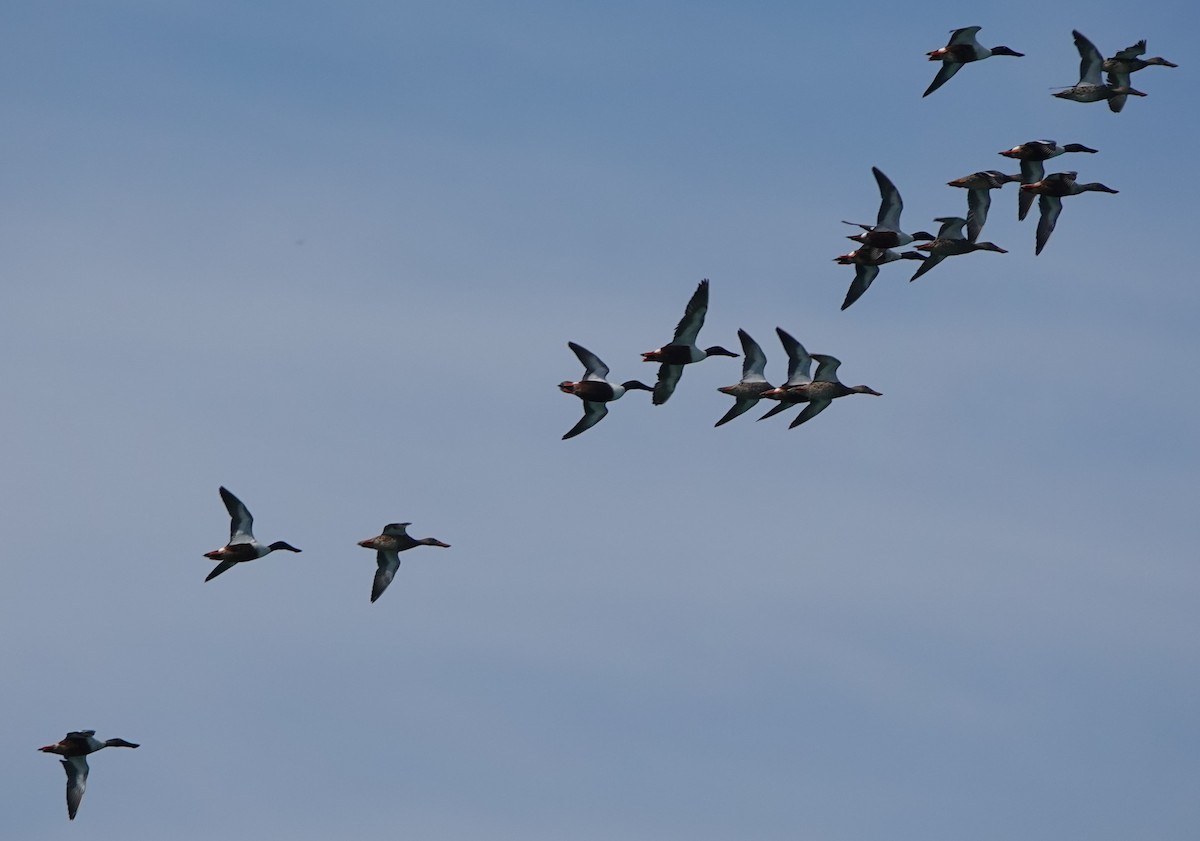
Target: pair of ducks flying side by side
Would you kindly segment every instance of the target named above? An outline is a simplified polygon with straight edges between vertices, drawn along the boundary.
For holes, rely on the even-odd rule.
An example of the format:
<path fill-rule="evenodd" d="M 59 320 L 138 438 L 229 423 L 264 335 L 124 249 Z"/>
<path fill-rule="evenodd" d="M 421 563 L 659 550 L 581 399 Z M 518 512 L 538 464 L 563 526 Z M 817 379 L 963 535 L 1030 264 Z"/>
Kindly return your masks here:
<path fill-rule="evenodd" d="M 584 416 L 561 438 L 570 439 L 589 429 L 608 414 L 607 404 L 618 399 L 631 390 L 653 391 L 653 405 L 663 405 L 673 393 L 686 366 L 713 356 L 738 357 L 736 353 L 719 346 L 700 348 L 696 343 L 706 316 L 709 300 L 709 280 L 703 279 L 687 304 L 684 315 L 677 325 L 671 343 L 642 354 L 643 361 L 660 363 L 656 384 L 652 387 L 637 380 L 630 380 L 619 384 L 608 381 L 609 368 L 598 356 L 575 342 L 567 342 L 584 367 L 584 375 L 579 381 L 563 381 L 557 386 L 561 391 L 579 397 L 584 403 Z"/>
<path fill-rule="evenodd" d="M 1129 95 L 1143 97 L 1148 95 L 1131 87 L 1129 78 L 1132 73 L 1150 66 L 1178 67 L 1163 57 L 1140 58 L 1146 51 L 1146 43 L 1144 39 L 1120 51 L 1106 60 L 1092 42 L 1078 31 L 1073 29 L 1072 34 L 1080 59 L 1080 78 L 1076 84 L 1054 93 L 1055 97 L 1083 103 L 1107 101 L 1110 110 L 1116 113 L 1122 110 Z M 1101 72 L 1107 73 L 1105 81 L 1101 81 Z"/>
<path fill-rule="evenodd" d="M 208 558 L 221 561 L 204 581 L 209 581 L 236 565 L 263 557 L 273 551 L 284 550 L 298 553 L 300 550 L 282 540 L 265 546 L 255 539 L 252 532 L 253 518 L 244 504 L 222 485 L 219 490 L 231 519 L 231 540 L 223 547 L 204 554 Z M 450 548 L 448 544 L 431 537 L 416 539 L 408 535 L 406 529 L 411 523 L 389 523 L 380 535 L 358 542 L 359 546 L 377 550 L 377 570 L 373 583 L 370 601 L 375 602 L 392 581 L 400 565 L 399 552 L 423 545 Z"/>
<path fill-rule="evenodd" d="M 833 399 L 855 393 L 883 396 L 866 385 L 846 386 L 837 379 L 836 372 L 841 363 L 834 357 L 822 354 L 809 354 L 800 342 L 778 326 L 776 330 L 788 358 L 788 378 L 782 386 L 774 387 L 766 380 L 764 372 L 766 359 L 761 347 L 743 330 L 738 331 L 745 355 L 742 378 L 739 383 L 717 389 L 735 398 L 735 404 L 714 426 L 719 426 L 743 414 L 763 399 L 776 400 L 780 403 L 758 419 L 763 420 L 801 402 L 808 404 L 788 426 L 794 428 L 808 421 L 829 406 Z M 816 376 L 809 376 L 813 360 L 818 364 Z"/>

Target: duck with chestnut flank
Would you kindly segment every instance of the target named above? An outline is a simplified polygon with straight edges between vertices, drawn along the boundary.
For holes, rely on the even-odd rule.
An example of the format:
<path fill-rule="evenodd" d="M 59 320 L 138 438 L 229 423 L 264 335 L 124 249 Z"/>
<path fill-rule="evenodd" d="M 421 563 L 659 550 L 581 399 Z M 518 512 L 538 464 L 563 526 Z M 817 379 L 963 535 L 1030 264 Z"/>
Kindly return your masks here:
<path fill-rule="evenodd" d="M 959 217 L 939 217 L 934 220 L 942 223 L 937 238 L 930 242 L 918 245 L 916 249 L 928 251 L 929 255 L 910 279 L 910 283 L 930 270 L 947 257 L 969 253 L 979 250 L 986 250 L 1006 254 L 1006 250 L 990 242 L 973 242 L 963 237 L 962 229 L 967 223 L 966 219 Z"/>
<path fill-rule="evenodd" d="M 218 549 L 205 553 L 205 557 L 220 562 L 205 579 L 206 582 L 222 574 L 237 564 L 258 559 L 274 551 L 283 550 L 298 553 L 302 551 L 281 540 L 267 546 L 257 541 L 252 533 L 253 517 L 243 503 L 223 486 L 218 489 L 231 518 L 230 539 L 226 545 Z"/>
<path fill-rule="evenodd" d="M 766 380 L 764 373 L 766 357 L 758 343 L 743 329 L 739 329 L 738 334 L 743 350 L 743 373 L 739 382 L 731 386 L 719 387 L 718 391 L 735 398 L 735 404 L 713 425 L 718 427 L 743 414 L 759 402 L 761 393 L 774 387 Z"/>
<path fill-rule="evenodd" d="M 669 399 L 681 376 L 685 365 L 694 363 L 716 355 L 734 357 L 739 355 L 719 346 L 702 349 L 696 345 L 698 334 L 704 323 L 709 301 L 709 280 L 703 279 L 686 306 L 684 315 L 678 323 L 671 343 L 642 354 L 644 362 L 660 362 L 660 367 L 652 399 L 653 405 L 661 405 Z"/>
<path fill-rule="evenodd" d="M 970 175 L 947 182 L 948 186 L 966 188 L 968 193 L 967 240 L 976 241 L 986 221 L 991 202 L 990 190 L 1002 188 L 1006 183 L 1021 181 L 1021 175 L 1009 175 L 999 171 L 992 170 L 976 172 Z"/>
<path fill-rule="evenodd" d="M 1005 46 L 999 46 L 988 49 L 979 44 L 975 37 L 982 27 L 973 26 L 953 30 L 947 46 L 927 53 L 930 61 L 943 61 L 942 65 L 934 79 L 922 96 L 927 96 L 936 90 L 957 73 L 963 64 L 981 60 L 997 55 L 1020 57 L 1024 55 Z"/>
<path fill-rule="evenodd" d="M 847 386 L 838 380 L 836 373 L 841 361 L 826 354 L 812 354 L 812 359 L 817 362 L 817 370 L 811 382 L 794 386 L 784 391 L 797 393 L 789 402 L 807 402 L 806 406 L 789 425 L 789 429 L 794 428 L 808 421 L 827 408 L 834 399 L 851 394 L 869 394 L 875 396 L 883 396 L 878 392 L 865 385 Z"/>
<path fill-rule="evenodd" d="M 1095 182 L 1081 184 L 1077 183 L 1077 172 L 1066 172 L 1054 173 L 1035 183 L 1021 186 L 1021 190 L 1038 195 L 1040 215 L 1036 236 L 1035 255 L 1040 254 L 1054 229 L 1062 208 L 1062 198 L 1079 194 L 1084 192 L 1095 191 L 1115 194 L 1120 192 L 1103 184 Z"/>
<path fill-rule="evenodd" d="M 1095 153 L 1099 151 L 1076 143 L 1060 145 L 1053 140 L 1045 140 L 1030 141 L 1000 152 L 997 154 L 1020 161 L 1022 185 L 1038 182 L 1045 176 L 1044 161 L 1066 153 Z M 1033 194 L 1018 191 L 1018 219 L 1023 221 L 1032 206 Z"/>
<path fill-rule="evenodd" d="M 871 167 L 880 192 L 881 201 L 876 223 L 873 227 L 862 223 L 843 222 L 863 229 L 864 233 L 847 237 L 864 245 L 882 249 L 888 249 L 909 244 L 915 240 L 932 239 L 932 235 L 920 230 L 910 235 L 900 230 L 900 216 L 903 209 L 903 203 L 899 193 L 893 182 L 876 167 Z"/>
<path fill-rule="evenodd" d="M 811 371 L 813 359 L 801 343 L 778 327 L 777 332 L 789 359 L 788 378 L 784 384 L 776 388 L 763 392 L 762 398 L 778 401 L 778 405 L 774 406 L 757 420 L 766 419 L 808 399 L 807 392 L 803 389 L 812 382 Z"/>
<path fill-rule="evenodd" d="M 1072 30 L 1074 42 L 1080 56 L 1080 79 L 1075 85 L 1051 94 L 1056 97 L 1083 103 L 1110 100 L 1110 109 L 1116 112 L 1122 108 L 1127 95 L 1145 96 L 1147 95 L 1128 86 L 1128 75 L 1124 75 L 1125 85 L 1114 84 L 1119 77 L 1115 74 L 1110 76 L 1108 85 L 1101 82 L 1101 73 L 1104 62 L 1100 53 L 1091 41 L 1076 30 Z M 1111 100 L 1118 96 L 1122 98 L 1115 106 Z"/>
<path fill-rule="evenodd" d="M 567 343 L 583 365 L 586 372 L 580 381 L 563 381 L 558 386 L 563 393 L 574 394 L 584 402 L 584 416 L 561 439 L 567 440 L 589 429 L 605 417 L 608 412 L 607 403 L 617 400 L 630 390 L 653 391 L 653 388 L 634 379 L 620 384 L 610 383 L 606 378 L 610 370 L 596 355 L 574 342 Z"/>
<path fill-rule="evenodd" d="M 38 751 L 56 754 L 66 758 L 60 761 L 67 775 L 66 794 L 69 819 L 74 820 L 86 787 L 89 770 L 86 756 L 107 747 L 139 748 L 139 745 L 117 738 L 101 741 L 95 738 L 95 730 L 70 731 L 64 739 L 55 744 L 41 747 Z"/>
<path fill-rule="evenodd" d="M 846 294 L 841 310 L 845 310 L 862 296 L 877 276 L 881 265 L 903 259 L 912 259 L 923 261 L 925 256 L 915 251 L 898 252 L 894 250 L 863 246 L 854 251 L 834 258 L 834 261 L 842 265 L 854 265 L 856 269 L 855 277 Z"/>
<path fill-rule="evenodd" d="M 1145 38 L 1135 44 L 1118 52 L 1112 57 L 1104 60 L 1102 68 L 1107 75 L 1107 83 L 1115 88 L 1127 88 L 1130 84 L 1130 74 L 1150 66 L 1162 66 L 1174 68 L 1179 66 L 1161 57 L 1139 58 L 1146 52 L 1147 46 Z M 1109 98 L 1109 106 L 1112 111 L 1118 112 L 1122 109 L 1127 98 L 1127 94 L 1118 94 Z"/>
<path fill-rule="evenodd" d="M 374 578 L 370 600 L 373 603 L 381 596 L 393 579 L 400 564 L 399 553 L 415 547 L 424 545 L 450 548 L 450 545 L 431 537 L 416 539 L 408 535 L 406 530 L 411 522 L 387 524 L 379 536 L 357 542 L 360 547 L 377 550 L 377 562 L 378 568 Z"/>

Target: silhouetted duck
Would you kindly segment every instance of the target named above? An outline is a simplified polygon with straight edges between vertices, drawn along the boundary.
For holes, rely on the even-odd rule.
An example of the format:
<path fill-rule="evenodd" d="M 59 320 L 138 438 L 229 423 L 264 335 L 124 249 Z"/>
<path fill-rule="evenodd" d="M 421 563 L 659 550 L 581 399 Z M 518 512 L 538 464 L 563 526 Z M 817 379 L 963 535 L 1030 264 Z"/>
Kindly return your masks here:
<path fill-rule="evenodd" d="M 984 250 L 1006 253 L 1006 250 L 990 242 L 972 242 L 963 237 L 962 230 L 966 223 L 966 219 L 959 217 L 939 217 L 934 220 L 942 223 L 937 238 L 930 242 L 917 245 L 916 249 L 928 251 L 929 255 L 910 279 L 910 283 L 927 272 L 947 257 Z"/>
<path fill-rule="evenodd" d="M 1009 175 L 999 171 L 992 170 L 976 172 L 970 175 L 947 182 L 949 186 L 965 188 L 968 192 L 967 239 L 972 242 L 976 240 L 986 221 L 991 202 L 990 190 L 1001 189 L 1005 183 L 1021 181 L 1021 175 Z"/>
<path fill-rule="evenodd" d="M 1054 229 L 1062 208 L 1062 198 L 1090 191 L 1095 191 L 1115 194 L 1120 192 L 1103 184 L 1095 182 L 1081 184 L 1077 183 L 1077 172 L 1066 172 L 1054 173 L 1033 184 L 1023 185 L 1020 189 L 1039 196 L 1040 217 L 1036 234 L 1035 255 L 1040 254 Z"/>
<path fill-rule="evenodd" d="M 257 559 L 277 550 L 284 550 L 298 553 L 300 550 L 283 541 L 278 541 L 268 545 L 263 545 L 255 539 L 252 533 L 253 517 L 243 503 L 224 487 L 220 487 L 219 491 L 231 518 L 230 540 L 224 547 L 205 553 L 205 557 L 220 562 L 205 579 L 206 582 L 220 575 L 237 564 Z"/>
<path fill-rule="evenodd" d="M 737 354 L 717 345 L 701 350 L 696 344 L 698 334 L 703 325 L 708 307 L 709 293 L 709 280 L 703 279 L 686 306 L 684 315 L 677 325 L 672 342 L 652 351 L 643 353 L 643 362 L 661 362 L 652 400 L 654 405 L 661 405 L 670 398 L 682 374 L 683 366 L 697 362 L 714 355 L 737 357 Z"/>
<path fill-rule="evenodd" d="M 1074 42 L 1080 56 L 1080 79 L 1074 86 L 1055 92 L 1053 96 L 1078 102 L 1087 103 L 1121 97 L 1119 104 L 1114 105 L 1110 101 L 1110 107 L 1114 112 L 1119 111 L 1128 95 L 1145 96 L 1147 95 L 1128 86 L 1128 75 L 1124 76 L 1127 84 L 1121 85 L 1111 84 L 1118 78 L 1115 74 L 1110 77 L 1110 84 L 1101 83 L 1101 71 L 1104 63 L 1101 55 L 1092 42 L 1076 30 L 1072 30 Z"/>
<path fill-rule="evenodd" d="M 1127 88 L 1130 84 L 1130 74 L 1149 66 L 1162 66 L 1174 68 L 1179 66 L 1161 57 L 1139 58 L 1146 52 L 1147 46 L 1145 38 L 1135 44 L 1118 52 L 1112 57 L 1104 60 L 1102 68 L 1107 74 L 1107 83 L 1114 88 Z M 1122 109 L 1127 98 L 1126 94 L 1118 94 L 1109 98 L 1108 102 L 1111 110 L 1118 112 Z"/>
<path fill-rule="evenodd" d="M 923 261 L 925 256 L 915 251 L 899 252 L 892 250 L 863 246 L 852 252 L 837 257 L 833 260 L 841 265 L 854 265 L 856 269 L 855 278 L 849 288 L 840 310 L 845 310 L 862 296 L 877 276 L 881 265 L 903 259 L 912 259 Z"/>
<path fill-rule="evenodd" d="M 1021 161 L 1021 184 L 1030 184 L 1041 180 L 1045 174 L 1043 162 L 1068 152 L 1096 153 L 1096 150 L 1078 143 L 1058 144 L 1053 140 L 1043 139 L 1024 143 L 998 153 L 1003 156 Z M 1018 191 L 1018 219 L 1023 220 L 1032 206 L 1033 194 Z"/>
<path fill-rule="evenodd" d="M 357 542 L 360 547 L 377 550 L 377 562 L 378 568 L 374 578 L 370 600 L 373 604 L 391 583 L 400 564 L 399 553 L 415 547 L 424 545 L 450 548 L 449 544 L 430 537 L 415 539 L 408 535 L 406 530 L 411 522 L 387 524 L 379 536 Z"/>
<path fill-rule="evenodd" d="M 719 387 L 718 391 L 735 398 L 735 404 L 713 425 L 718 427 L 743 414 L 759 402 L 761 393 L 774 387 L 766 380 L 764 373 L 766 357 L 758 343 L 740 328 L 738 334 L 743 350 L 743 373 L 739 382 L 731 386 Z"/>
<path fill-rule="evenodd" d="M 953 30 L 947 46 L 927 53 L 930 61 L 942 61 L 943 65 L 923 95 L 924 98 L 936 90 L 957 73 L 963 64 L 985 59 L 995 55 L 1020 57 L 1024 55 L 1005 46 L 999 46 L 988 49 L 979 44 L 975 37 L 982 27 L 972 26 Z"/>
<path fill-rule="evenodd" d="M 107 747 L 139 748 L 139 745 L 117 738 L 101 741 L 95 738 L 95 730 L 70 731 L 63 740 L 55 744 L 41 747 L 39 751 L 56 754 L 67 758 L 60 761 L 65 770 L 67 778 L 66 793 L 69 819 L 74 820 L 86 787 L 89 770 L 86 756 Z"/>
<path fill-rule="evenodd" d="M 920 230 L 910 235 L 900 230 L 900 217 L 903 205 L 899 192 L 891 180 L 875 166 L 871 168 L 877 182 L 881 198 L 876 224 L 872 226 L 861 223 L 843 222 L 863 229 L 864 233 L 847 237 L 864 245 L 884 249 L 888 249 L 905 245 L 920 239 L 933 239 L 932 235 Z"/>
<path fill-rule="evenodd" d="M 579 397 L 584 403 L 584 416 L 562 437 L 564 441 L 589 429 L 605 417 L 608 412 L 607 403 L 617 400 L 629 390 L 653 391 L 653 388 L 634 379 L 620 384 L 609 383 L 606 378 L 610 370 L 596 355 L 574 342 L 567 343 L 585 367 L 584 377 L 578 382 L 564 381 L 559 384 L 560 391 Z"/>

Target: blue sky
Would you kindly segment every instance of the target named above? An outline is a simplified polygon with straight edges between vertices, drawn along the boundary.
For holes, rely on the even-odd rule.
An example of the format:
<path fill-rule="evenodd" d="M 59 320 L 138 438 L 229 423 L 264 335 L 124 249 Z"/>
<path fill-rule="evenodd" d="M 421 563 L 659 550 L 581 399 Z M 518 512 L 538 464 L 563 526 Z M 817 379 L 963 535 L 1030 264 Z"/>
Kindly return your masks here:
<path fill-rule="evenodd" d="M 1195 49 L 1191 6 L 1019 2 L 977 14 L 950 3 L 861 4 L 812 12 L 794 4 L 277 3 L 10 3 L 0 75 L 7 118 L 0 175 L 0 345 L 5 349 L 3 469 L 8 561 L 0 568 L 0 636 L 9 723 L 0 736 L 0 835 L 24 839 L 237 839 L 401 836 L 434 839 L 814 839 L 1193 839 L 1198 818 L 1195 502 L 1195 323 L 1200 297 L 1181 260 L 1194 233 Z M 876 165 L 900 187 L 909 231 L 965 210 L 965 195 L 944 182 L 983 168 L 1016 170 L 995 152 L 1043 136 L 1101 150 L 1052 162 L 1121 191 L 1070 198 L 1046 251 L 1034 258 L 1034 219 L 1017 223 L 1013 187 L 996 194 L 984 237 L 1010 250 L 952 258 L 910 285 L 911 265 L 887 266 L 861 302 L 838 311 L 853 272 L 830 261 L 851 247 L 840 219 L 873 220 Z M 734 347 L 739 326 L 764 345 L 771 381 L 784 378 L 777 324 L 884 397 L 849 396 L 799 430 L 752 413 L 714 431 L 741 361 L 719 358 L 691 367 L 665 407 L 631 393 L 592 431 L 563 443 L 581 405 L 554 386 L 580 373 L 569 339 L 598 353 L 619 380 L 654 376 L 639 354 L 666 342 L 700 278 L 713 282 L 703 342 Z M 1049 96 L 1078 77 L 1073 27 L 1109 53 L 1141 39 L 1180 68 L 1147 68 L 1123 114 Z M 97 755 L 76 827 L 66 821 L 62 769 L 34 749 L 80 727 L 143 744 Z M 236 492 L 255 515 L 257 536 L 300 546 L 203 582 L 228 525 L 217 486 Z M 374 555 L 354 545 L 394 520 L 453 545 L 408 553 L 388 593 L 369 604 Z M 923 54 L 972 23 L 983 41 L 1027 53 L 969 66 L 928 99 L 920 96 L 937 69 Z"/>

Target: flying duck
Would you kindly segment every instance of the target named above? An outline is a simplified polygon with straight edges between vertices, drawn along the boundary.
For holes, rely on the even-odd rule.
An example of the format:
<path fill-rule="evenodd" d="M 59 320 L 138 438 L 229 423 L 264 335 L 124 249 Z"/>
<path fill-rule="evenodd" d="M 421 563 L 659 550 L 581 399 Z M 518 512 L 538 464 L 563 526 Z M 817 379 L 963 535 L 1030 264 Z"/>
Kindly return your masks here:
<path fill-rule="evenodd" d="M 116 738 L 103 741 L 96 739 L 94 730 L 70 731 L 63 740 L 57 743 L 39 748 L 41 752 L 51 753 L 66 757 L 61 762 L 67 775 L 66 795 L 69 819 L 74 820 L 86 787 L 89 770 L 86 756 L 107 747 L 139 748 L 138 744 Z"/>
<path fill-rule="evenodd" d="M 1161 57 L 1139 58 L 1146 52 L 1147 46 L 1144 38 L 1135 44 L 1118 52 L 1114 56 L 1103 61 L 1102 68 L 1107 75 L 1107 84 L 1116 88 L 1127 88 L 1130 84 L 1130 74 L 1146 67 L 1155 65 L 1175 68 L 1179 66 Z M 1111 110 L 1117 113 L 1122 109 L 1127 98 L 1127 94 L 1118 94 L 1109 98 L 1108 102 Z"/>
<path fill-rule="evenodd" d="M 1054 229 L 1062 208 L 1062 198 L 1090 191 L 1096 191 L 1114 194 L 1120 192 L 1097 182 L 1080 184 L 1076 182 L 1077 172 L 1066 172 L 1054 173 L 1033 184 L 1022 185 L 1020 189 L 1039 196 L 1039 204 L 1040 216 L 1036 234 L 1035 256 L 1040 254 Z"/>
<path fill-rule="evenodd" d="M 220 562 L 205 579 L 206 583 L 239 563 L 255 560 L 277 550 L 284 550 L 298 553 L 300 550 L 283 541 L 279 541 L 266 545 L 259 543 L 252 534 L 253 517 L 243 503 L 223 486 L 218 489 L 231 518 L 230 541 L 221 548 L 205 553 L 205 557 Z"/>
<path fill-rule="evenodd" d="M 1121 97 L 1119 104 L 1114 105 L 1110 100 L 1110 109 L 1115 112 L 1120 110 L 1124 103 L 1125 97 L 1129 95 L 1145 96 L 1147 95 L 1128 86 L 1128 75 L 1124 73 L 1125 85 L 1114 84 L 1120 76 L 1116 74 L 1111 75 L 1108 84 L 1101 83 L 1101 71 L 1104 63 L 1101 54 L 1091 41 L 1076 30 L 1072 30 L 1074 42 L 1080 56 L 1080 79 L 1075 85 L 1053 93 L 1053 96 L 1078 102 L 1087 103 Z"/>
<path fill-rule="evenodd" d="M 914 259 L 923 261 L 925 256 L 915 251 L 898 252 L 893 250 L 863 246 L 854 251 L 837 257 L 833 260 L 841 265 L 856 265 L 855 278 L 847 292 L 840 310 L 845 310 L 862 296 L 879 273 L 881 265 L 901 259 Z"/>
<path fill-rule="evenodd" d="M 780 328 L 776 329 L 787 354 L 789 362 L 787 381 L 782 385 L 763 393 L 762 398 L 780 401 L 777 405 L 768 410 L 759 420 L 765 419 L 779 413 L 800 402 L 808 402 L 807 392 L 803 389 L 812 381 L 811 372 L 813 358 L 799 342 Z"/>
<path fill-rule="evenodd" d="M 559 384 L 560 391 L 579 397 L 584 403 L 584 416 L 561 439 L 567 440 L 589 429 L 605 417 L 608 412 L 607 403 L 618 399 L 629 390 L 654 391 L 652 387 L 636 380 L 627 381 L 621 384 L 609 383 L 606 378 L 610 370 L 596 355 L 574 342 L 567 343 L 585 367 L 584 377 L 578 382 L 564 381 Z"/>
<path fill-rule="evenodd" d="M 876 223 L 873 227 L 862 223 L 843 222 L 863 229 L 864 233 L 847 237 L 864 245 L 885 249 L 906 245 L 918 239 L 933 239 L 932 235 L 920 230 L 910 235 L 900 230 L 900 217 L 903 205 L 899 192 L 891 180 L 876 167 L 871 167 L 879 188 L 881 200 Z"/>
<path fill-rule="evenodd" d="M 418 546 L 424 545 L 450 548 L 449 544 L 430 537 L 415 539 L 408 535 L 406 530 L 411 522 L 387 524 L 379 536 L 360 541 L 356 544 L 365 548 L 377 550 L 377 562 L 378 568 L 374 578 L 370 600 L 373 604 L 378 599 L 390 584 L 400 564 L 399 553 Z"/>
<path fill-rule="evenodd" d="M 930 242 L 917 245 L 916 249 L 928 251 L 929 255 L 910 279 L 910 283 L 930 270 L 947 257 L 972 252 L 978 250 L 986 250 L 1007 254 L 1006 250 L 990 242 L 973 242 L 964 238 L 962 232 L 967 220 L 960 217 L 939 217 L 934 220 L 942 223 L 937 238 Z"/>
<path fill-rule="evenodd" d="M 701 349 L 696 345 L 698 334 L 704 323 L 709 300 L 709 280 L 703 279 L 687 304 L 684 315 L 676 327 L 672 342 L 659 348 L 642 354 L 644 362 L 661 362 L 652 399 L 653 405 L 661 405 L 670 398 L 683 372 L 683 366 L 717 355 L 737 358 L 738 354 L 718 346 Z"/>
<path fill-rule="evenodd" d="M 836 372 L 841 363 L 837 358 L 823 354 L 812 354 L 812 359 L 818 363 L 816 372 L 811 382 L 782 389 L 788 395 L 783 398 L 789 402 L 807 402 L 806 406 L 789 425 L 789 429 L 794 428 L 806 422 L 824 410 L 834 399 L 851 394 L 868 394 L 876 396 L 883 396 L 878 392 L 865 385 L 847 386 L 838 380 Z"/>
<path fill-rule="evenodd" d="M 982 27 L 972 26 L 954 30 L 946 46 L 927 53 L 930 61 L 943 61 L 942 65 L 934 79 L 924 93 L 924 98 L 936 90 L 957 73 L 963 64 L 985 59 L 996 55 L 1020 57 L 1024 55 L 1005 46 L 999 46 L 988 49 L 979 44 L 975 37 Z"/>
<path fill-rule="evenodd" d="M 743 373 L 739 382 L 731 386 L 719 387 L 718 391 L 735 398 L 735 404 L 713 425 L 718 427 L 741 415 L 758 403 L 761 393 L 774 387 L 766 379 L 764 373 L 766 357 L 758 343 L 740 328 L 738 334 L 743 350 Z"/>
<path fill-rule="evenodd" d="M 965 188 L 968 193 L 967 238 L 974 243 L 985 224 L 991 201 L 990 190 L 1002 188 L 1007 182 L 1020 182 L 1021 175 L 1009 175 L 999 171 L 991 170 L 976 172 L 970 175 L 947 182 L 949 186 Z"/>
<path fill-rule="evenodd" d="M 998 153 L 1003 156 L 1021 161 L 1021 184 L 1030 184 L 1041 180 L 1045 174 L 1043 162 L 1068 152 L 1096 153 L 1097 150 L 1075 143 L 1060 145 L 1053 140 L 1038 140 L 1024 143 Z M 1033 204 L 1033 195 L 1018 191 L 1018 220 L 1024 220 Z"/>

